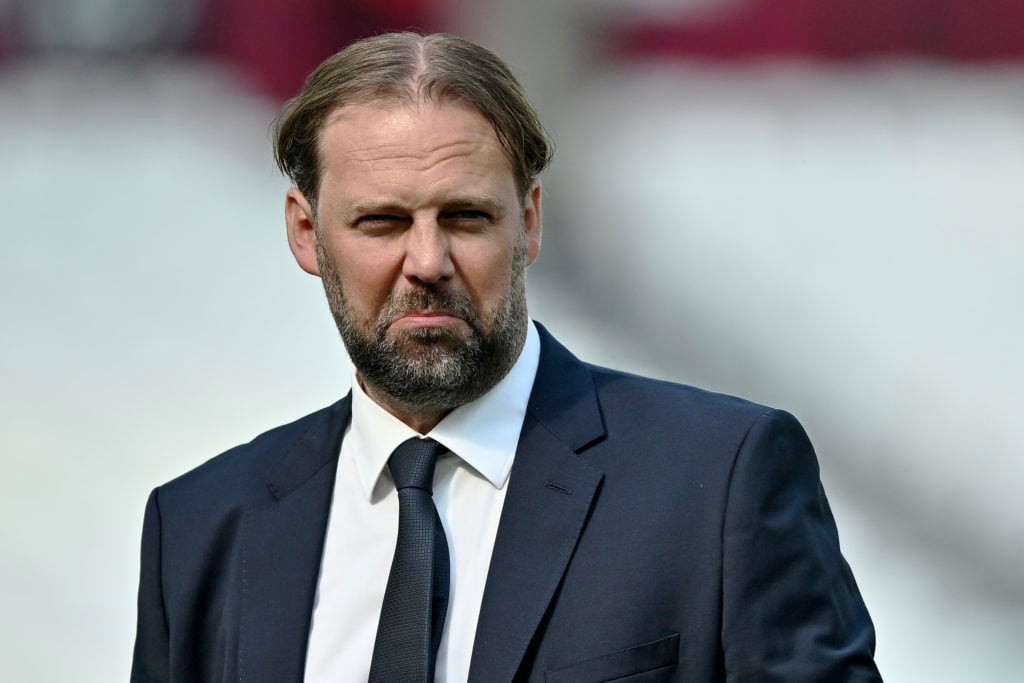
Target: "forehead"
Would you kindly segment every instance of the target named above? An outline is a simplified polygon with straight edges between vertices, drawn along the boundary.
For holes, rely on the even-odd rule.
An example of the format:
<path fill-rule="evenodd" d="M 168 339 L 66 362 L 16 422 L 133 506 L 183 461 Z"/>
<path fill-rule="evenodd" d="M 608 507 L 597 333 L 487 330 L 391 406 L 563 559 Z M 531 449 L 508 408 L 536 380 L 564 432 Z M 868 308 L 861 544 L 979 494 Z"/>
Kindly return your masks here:
<path fill-rule="evenodd" d="M 345 105 L 334 110 L 326 118 L 319 143 L 320 159 L 324 180 L 355 182 L 363 173 L 420 173 L 462 170 L 472 174 L 512 178 L 512 166 L 490 123 L 476 109 L 458 101 L 443 102 L 423 101 L 408 103 L 387 100 Z"/>

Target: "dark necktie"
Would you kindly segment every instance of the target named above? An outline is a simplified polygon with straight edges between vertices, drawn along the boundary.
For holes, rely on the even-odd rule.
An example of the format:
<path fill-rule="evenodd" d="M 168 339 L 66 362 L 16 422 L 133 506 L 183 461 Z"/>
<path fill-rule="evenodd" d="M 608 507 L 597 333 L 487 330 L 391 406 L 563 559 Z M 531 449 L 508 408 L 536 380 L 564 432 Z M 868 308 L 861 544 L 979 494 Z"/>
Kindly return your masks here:
<path fill-rule="evenodd" d="M 433 476 L 437 457 L 445 448 L 433 440 L 413 437 L 402 443 L 390 456 L 389 466 L 399 497 L 399 526 L 395 553 L 388 580 L 376 636 L 369 677 L 370 683 L 432 683 L 437 652 L 443 630 L 448 603 L 450 579 L 448 545 L 432 496 Z"/>

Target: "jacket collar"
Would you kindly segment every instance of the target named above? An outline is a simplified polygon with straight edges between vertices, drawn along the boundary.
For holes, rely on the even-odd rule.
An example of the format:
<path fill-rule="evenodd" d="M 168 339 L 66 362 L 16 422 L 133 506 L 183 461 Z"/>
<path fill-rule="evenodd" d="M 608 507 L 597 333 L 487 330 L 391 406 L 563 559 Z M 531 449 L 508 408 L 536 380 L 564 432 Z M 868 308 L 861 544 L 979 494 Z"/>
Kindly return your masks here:
<path fill-rule="evenodd" d="M 605 430 L 590 370 L 538 325 L 542 342 L 541 359 L 512 472 L 493 551 L 474 643 L 469 680 L 484 682 L 513 680 L 570 562 L 604 475 L 577 454 L 603 438 Z"/>
<path fill-rule="evenodd" d="M 511 475 L 485 588 L 470 669 L 469 681 L 512 681 L 570 561 L 604 475 L 577 454 L 604 438 L 605 430 L 590 371 L 538 323 L 541 340 L 540 361 Z M 238 680 L 248 682 L 302 681 L 307 643 L 341 439 L 352 412 L 349 395 L 336 404 L 307 418 L 305 428 L 284 455 L 267 469 L 265 482 L 275 501 L 249 511 L 243 523 L 239 595 Z"/>
<path fill-rule="evenodd" d="M 350 395 L 335 404 L 302 420 L 305 428 L 287 451 L 281 444 L 283 454 L 266 474 L 265 482 L 274 499 L 270 504 L 250 509 L 243 520 L 240 559 L 237 679 L 244 682 L 280 683 L 284 681 L 302 681 L 311 618 L 342 435 L 350 416 Z"/>

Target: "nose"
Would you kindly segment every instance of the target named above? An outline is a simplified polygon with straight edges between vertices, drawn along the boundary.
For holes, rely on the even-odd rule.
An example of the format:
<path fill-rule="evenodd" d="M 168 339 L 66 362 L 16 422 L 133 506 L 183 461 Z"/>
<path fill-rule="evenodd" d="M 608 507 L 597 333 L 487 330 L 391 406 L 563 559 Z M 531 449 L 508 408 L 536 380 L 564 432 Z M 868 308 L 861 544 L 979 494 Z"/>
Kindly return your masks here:
<path fill-rule="evenodd" d="M 444 231 L 435 218 L 417 218 L 406 234 L 407 239 L 403 269 L 403 276 L 429 285 L 452 277 L 454 273 L 454 265 L 451 258 L 450 236 Z"/>

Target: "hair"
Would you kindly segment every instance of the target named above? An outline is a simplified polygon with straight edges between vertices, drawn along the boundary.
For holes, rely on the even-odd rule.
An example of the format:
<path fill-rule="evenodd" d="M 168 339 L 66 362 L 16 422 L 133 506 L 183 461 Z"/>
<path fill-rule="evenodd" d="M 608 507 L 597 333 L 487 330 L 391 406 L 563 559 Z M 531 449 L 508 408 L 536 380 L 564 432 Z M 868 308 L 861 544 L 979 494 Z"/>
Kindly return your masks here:
<path fill-rule="evenodd" d="M 510 163 L 520 197 L 524 198 L 531 184 L 550 163 L 553 149 L 536 113 L 528 101 L 521 85 L 504 62 L 489 50 L 467 40 L 448 34 L 422 35 L 410 32 L 395 32 L 378 35 L 353 42 L 327 59 L 310 74 L 298 95 L 287 102 L 273 124 L 275 161 L 280 169 L 304 195 L 315 212 L 321 173 L 319 153 L 320 140 L 326 118 L 339 107 L 378 101 L 391 101 L 410 105 L 425 101 L 440 103 L 459 101 L 478 111 L 491 125 Z"/>

